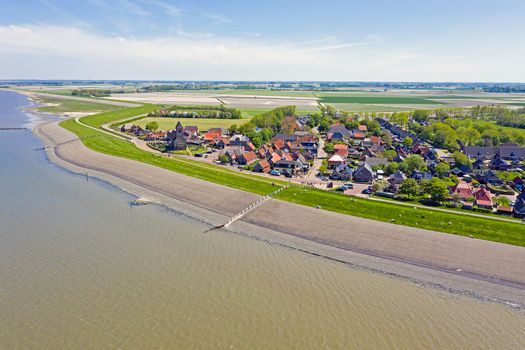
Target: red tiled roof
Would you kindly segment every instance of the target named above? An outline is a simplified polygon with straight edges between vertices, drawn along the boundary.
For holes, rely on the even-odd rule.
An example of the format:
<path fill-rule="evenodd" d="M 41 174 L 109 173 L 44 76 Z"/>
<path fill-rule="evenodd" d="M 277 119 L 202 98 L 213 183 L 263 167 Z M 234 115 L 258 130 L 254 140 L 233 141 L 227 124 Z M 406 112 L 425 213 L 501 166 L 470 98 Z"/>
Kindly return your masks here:
<path fill-rule="evenodd" d="M 371 143 L 374 144 L 379 144 L 381 142 L 381 138 L 378 136 L 371 136 Z"/>
<path fill-rule="evenodd" d="M 361 132 L 357 132 L 353 134 L 353 137 L 356 138 L 360 139 L 365 138 L 365 134 Z"/>
<path fill-rule="evenodd" d="M 453 194 L 458 194 L 461 198 L 465 199 L 473 196 L 473 190 L 472 186 L 468 183 L 464 182 L 459 182 L 453 190 Z"/>
<path fill-rule="evenodd" d="M 271 167 L 270 166 L 270 165 L 268 161 L 263 159 L 264 160 L 260 160 L 258 164 L 262 167 L 265 168 Z"/>
<path fill-rule="evenodd" d="M 359 125 L 358 130 L 363 131 L 367 131 L 367 126 L 365 125 Z"/>
<path fill-rule="evenodd" d="M 253 151 L 249 151 L 242 154 L 242 157 L 248 162 L 250 162 L 256 159 L 257 159 L 257 155 Z"/>

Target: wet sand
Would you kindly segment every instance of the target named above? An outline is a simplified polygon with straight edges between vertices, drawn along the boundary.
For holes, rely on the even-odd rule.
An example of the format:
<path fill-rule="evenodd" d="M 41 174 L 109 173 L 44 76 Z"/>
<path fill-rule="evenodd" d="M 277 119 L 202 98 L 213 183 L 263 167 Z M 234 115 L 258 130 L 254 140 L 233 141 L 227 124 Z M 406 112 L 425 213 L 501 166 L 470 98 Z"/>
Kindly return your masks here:
<path fill-rule="evenodd" d="M 270 199 L 228 228 L 235 232 L 368 269 L 398 276 L 422 283 L 468 294 L 485 299 L 507 301 L 520 306 L 525 305 L 525 248 L 485 241 L 343 215 Z M 232 215 L 242 210 L 260 196 L 193 178 L 149 165 L 88 150 L 79 140 L 49 149 L 48 156 L 52 161 L 73 171 L 84 173 L 106 180 L 138 196 L 144 196 L 168 207 L 213 225 L 223 224 Z M 49 145 L 75 139 L 74 135 L 63 129 L 54 122 L 39 126 L 35 131 Z"/>

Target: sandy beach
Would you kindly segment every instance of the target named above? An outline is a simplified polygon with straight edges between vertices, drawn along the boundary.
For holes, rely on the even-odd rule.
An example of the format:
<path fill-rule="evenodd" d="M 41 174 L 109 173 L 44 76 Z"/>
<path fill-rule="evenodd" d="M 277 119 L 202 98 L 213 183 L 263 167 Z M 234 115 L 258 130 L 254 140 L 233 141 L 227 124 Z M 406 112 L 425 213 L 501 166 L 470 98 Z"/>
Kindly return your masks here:
<path fill-rule="evenodd" d="M 525 306 L 525 248 L 386 223 L 310 208 L 272 199 L 265 202 L 231 225 L 228 230 L 272 243 L 278 244 L 378 272 L 394 275 L 427 285 L 472 295 L 480 298 L 505 302 L 515 306 Z M 229 217 L 239 212 L 258 199 L 258 195 L 211 183 L 142 163 L 103 154 L 87 149 L 79 140 L 47 149 L 50 160 L 72 171 L 102 179 L 138 196 L 143 196 L 159 204 L 214 225 L 224 224 Z M 76 139 L 75 135 L 59 127 L 57 121 L 40 125 L 34 131 L 49 147 Z"/>

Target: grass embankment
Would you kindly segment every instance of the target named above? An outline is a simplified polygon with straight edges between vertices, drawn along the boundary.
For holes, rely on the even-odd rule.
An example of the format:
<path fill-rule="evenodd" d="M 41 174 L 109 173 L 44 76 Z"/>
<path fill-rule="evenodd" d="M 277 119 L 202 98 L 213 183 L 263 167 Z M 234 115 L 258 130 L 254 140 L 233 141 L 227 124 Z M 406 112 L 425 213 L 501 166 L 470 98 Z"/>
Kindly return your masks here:
<path fill-rule="evenodd" d="M 370 219 L 466 236 L 471 235 L 476 238 L 521 246 L 525 246 L 525 225 L 518 223 L 512 223 L 435 211 L 431 209 L 417 209 L 386 203 L 377 202 L 314 189 L 298 187 L 292 187 L 279 193 L 275 198 L 298 204 L 312 207 L 320 205 L 322 209 Z M 287 183 L 275 179 L 240 173 L 218 166 L 206 164 L 182 158 L 167 158 L 138 149 L 132 144 L 80 125 L 73 118 L 62 122 L 61 126 L 73 132 L 80 137 L 99 136 L 81 140 L 87 147 L 100 152 L 146 163 L 208 181 L 258 194 L 268 194 L 276 189 L 272 182 L 279 186 Z M 151 111 L 157 107 L 153 105 L 146 105 L 141 107 L 133 108 L 80 118 L 86 124 L 98 128 L 100 125 Z"/>
<path fill-rule="evenodd" d="M 240 173 L 217 166 L 180 158 L 169 158 L 138 149 L 133 144 L 83 126 L 79 124 L 73 119 L 69 119 L 60 123 L 62 127 L 76 134 L 88 148 L 99 152 L 142 162 L 208 181 L 254 193 L 265 195 L 274 191 L 276 187 L 285 184 L 285 182 L 268 178 L 259 177 L 252 175 Z M 103 113 L 79 119 L 87 125 L 99 128 L 101 124 L 109 123 L 135 115 L 149 112 L 158 108 L 158 107 L 151 105 L 127 109 L 116 112 Z"/>
<path fill-rule="evenodd" d="M 54 104 L 51 106 L 47 106 L 39 107 L 36 109 L 40 112 L 49 113 L 57 113 L 80 112 L 101 112 L 118 110 L 124 108 L 119 106 L 88 101 L 74 100 L 59 98 L 46 97 L 37 95 L 36 97 L 40 102 L 48 104 Z"/>
<path fill-rule="evenodd" d="M 525 225 L 519 222 L 512 223 L 462 215 L 458 215 L 425 209 L 401 206 L 387 203 L 383 203 L 310 188 L 291 187 L 278 193 L 275 198 L 311 207 L 319 205 L 322 209 L 365 218 L 408 226 L 450 233 L 463 236 L 472 236 L 476 238 L 521 246 L 525 246 Z"/>

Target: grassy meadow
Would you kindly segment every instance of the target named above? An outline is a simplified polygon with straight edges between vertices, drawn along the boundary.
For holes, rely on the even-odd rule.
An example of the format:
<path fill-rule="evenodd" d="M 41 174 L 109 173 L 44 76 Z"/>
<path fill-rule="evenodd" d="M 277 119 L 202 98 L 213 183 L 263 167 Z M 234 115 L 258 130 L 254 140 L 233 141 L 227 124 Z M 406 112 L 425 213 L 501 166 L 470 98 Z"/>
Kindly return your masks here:
<path fill-rule="evenodd" d="M 135 124 L 140 126 L 144 128 L 149 122 L 156 121 L 159 125 L 159 130 L 169 130 L 174 129 L 176 125 L 179 121 L 185 126 L 197 126 L 201 132 L 212 128 L 228 128 L 234 125 L 240 126 L 248 122 L 251 119 L 226 119 L 204 118 L 181 118 L 159 117 L 146 117 L 133 122 Z"/>

